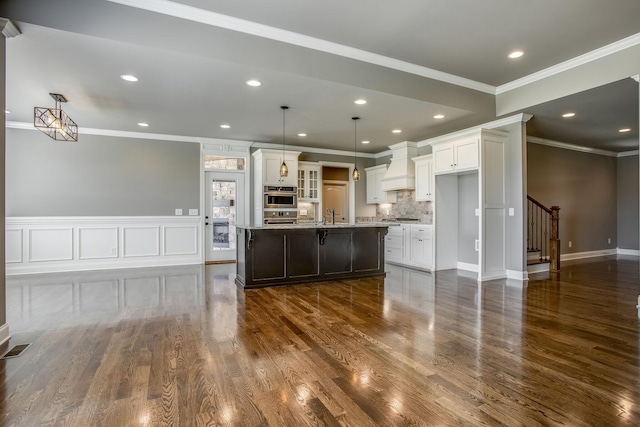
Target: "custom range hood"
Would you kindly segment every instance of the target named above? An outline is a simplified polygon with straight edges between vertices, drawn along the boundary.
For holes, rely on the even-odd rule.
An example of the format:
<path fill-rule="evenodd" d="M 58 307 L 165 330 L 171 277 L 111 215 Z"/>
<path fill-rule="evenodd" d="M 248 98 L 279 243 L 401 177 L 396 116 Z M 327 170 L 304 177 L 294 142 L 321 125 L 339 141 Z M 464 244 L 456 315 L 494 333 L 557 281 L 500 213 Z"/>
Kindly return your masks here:
<path fill-rule="evenodd" d="M 385 191 L 404 190 L 411 190 L 415 189 L 415 167 L 412 158 L 417 156 L 417 143 L 407 141 L 388 146 L 392 151 L 392 157 L 391 162 L 381 182 L 382 189 Z"/>

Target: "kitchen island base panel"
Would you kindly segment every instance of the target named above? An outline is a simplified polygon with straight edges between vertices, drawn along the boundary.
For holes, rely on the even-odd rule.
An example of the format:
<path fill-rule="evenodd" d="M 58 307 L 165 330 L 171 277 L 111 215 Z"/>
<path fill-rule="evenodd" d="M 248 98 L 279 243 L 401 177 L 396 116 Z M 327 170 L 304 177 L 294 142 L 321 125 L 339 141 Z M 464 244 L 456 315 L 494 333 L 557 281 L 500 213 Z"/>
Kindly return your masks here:
<path fill-rule="evenodd" d="M 387 231 L 387 226 L 353 227 L 344 226 L 336 227 L 327 226 L 314 228 L 276 227 L 237 227 L 237 266 L 236 283 L 245 288 L 252 288 L 324 281 L 329 280 L 385 276 L 384 267 L 384 237 Z"/>

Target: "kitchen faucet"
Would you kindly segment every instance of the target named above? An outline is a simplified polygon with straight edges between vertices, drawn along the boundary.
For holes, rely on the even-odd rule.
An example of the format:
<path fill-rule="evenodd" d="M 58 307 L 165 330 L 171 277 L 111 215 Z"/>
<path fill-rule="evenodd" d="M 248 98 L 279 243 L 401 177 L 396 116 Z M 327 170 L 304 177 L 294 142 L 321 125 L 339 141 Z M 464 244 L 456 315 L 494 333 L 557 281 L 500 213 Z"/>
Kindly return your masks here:
<path fill-rule="evenodd" d="M 335 209 L 328 208 L 326 209 L 327 213 L 331 215 L 331 224 L 335 224 Z"/>

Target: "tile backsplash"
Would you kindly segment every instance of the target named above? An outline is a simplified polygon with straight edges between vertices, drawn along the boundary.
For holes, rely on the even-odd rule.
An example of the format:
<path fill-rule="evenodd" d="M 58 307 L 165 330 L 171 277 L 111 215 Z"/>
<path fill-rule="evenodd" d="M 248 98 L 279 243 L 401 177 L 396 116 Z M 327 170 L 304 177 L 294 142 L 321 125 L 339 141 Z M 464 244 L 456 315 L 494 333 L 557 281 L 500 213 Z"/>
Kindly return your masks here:
<path fill-rule="evenodd" d="M 415 201 L 415 190 L 399 190 L 397 193 L 397 199 L 396 203 L 390 204 L 379 204 L 376 208 L 376 219 L 399 218 L 418 218 L 420 222 L 430 224 L 433 220 L 433 209 L 432 202 L 428 201 Z"/>

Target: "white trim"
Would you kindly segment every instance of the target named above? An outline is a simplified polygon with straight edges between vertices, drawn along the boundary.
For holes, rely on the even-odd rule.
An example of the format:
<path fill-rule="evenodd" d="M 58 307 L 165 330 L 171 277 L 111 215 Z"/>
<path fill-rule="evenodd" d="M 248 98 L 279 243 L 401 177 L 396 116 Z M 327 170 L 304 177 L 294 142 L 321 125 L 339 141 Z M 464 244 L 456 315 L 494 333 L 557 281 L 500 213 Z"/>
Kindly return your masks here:
<path fill-rule="evenodd" d="M 6 323 L 1 326 L 0 327 L 0 345 L 3 344 L 8 341 L 11 337 L 9 331 L 9 327 L 7 323 Z"/>
<path fill-rule="evenodd" d="M 479 268 L 478 264 L 475 264 L 460 262 L 458 260 L 456 269 L 463 270 L 477 273 L 479 272 Z"/>
<path fill-rule="evenodd" d="M 605 249 L 603 250 L 589 251 L 573 253 L 561 254 L 560 259 L 564 261 L 587 258 L 604 256 L 611 255 L 615 255 L 618 253 L 618 249 Z"/>
<path fill-rule="evenodd" d="M 529 280 L 528 271 L 510 270 L 506 270 L 506 275 L 507 279 L 517 280 L 522 281 L 527 281 Z"/>
<path fill-rule="evenodd" d="M 527 266 L 527 271 L 532 274 L 535 273 L 546 272 L 550 271 L 550 263 L 545 262 L 545 263 L 534 264 L 530 265 Z"/>
<path fill-rule="evenodd" d="M 620 255 L 640 256 L 640 250 L 634 249 L 627 249 L 617 248 L 617 254 Z"/>
<path fill-rule="evenodd" d="M 594 154 L 612 157 L 618 157 L 618 153 L 616 152 L 605 150 L 581 146 L 568 143 L 560 142 L 547 139 L 530 136 L 527 137 L 527 142 L 536 144 L 549 146 L 562 149 L 577 151 L 592 154 Z"/>
<path fill-rule="evenodd" d="M 483 282 L 495 280 L 506 279 L 507 277 L 506 271 L 502 272 L 492 273 L 486 273 L 481 276 L 480 273 L 477 280 L 479 282 Z"/>
<path fill-rule="evenodd" d="M 632 78 L 632 79 L 639 83 L 640 83 L 640 75 L 635 75 L 630 77 Z"/>
<path fill-rule="evenodd" d="M 526 113 L 520 113 L 515 115 L 507 117 L 469 128 L 421 141 L 417 143 L 417 147 L 422 147 L 454 138 L 462 136 L 465 136 L 470 133 L 477 132 L 488 129 L 494 129 L 516 123 L 527 122 L 534 116 Z"/>
<path fill-rule="evenodd" d="M 278 41 L 319 51 L 397 70 L 491 94 L 495 94 L 496 88 L 493 86 L 404 61 L 321 39 L 242 19 L 229 16 L 167 0 L 107 0 L 115 3 L 146 10 L 191 21 Z"/>
<path fill-rule="evenodd" d="M 530 84 L 561 73 L 613 54 L 640 44 L 640 33 L 635 34 L 584 54 L 531 74 L 524 77 L 496 87 L 495 95 L 498 95 Z"/>
<path fill-rule="evenodd" d="M 202 253 L 201 235 L 202 231 L 202 216 L 119 217 L 6 217 L 5 227 L 7 232 L 19 231 L 20 240 L 15 239 L 6 242 L 13 246 L 6 249 L 12 254 L 23 253 L 22 257 L 5 261 L 6 275 L 69 271 L 195 264 L 201 264 L 204 260 Z M 69 238 L 61 240 L 55 232 L 68 232 Z M 83 253 L 81 244 L 91 248 L 89 255 Z M 82 233 L 89 230 L 106 230 L 102 233 Z M 128 237 L 133 241 L 127 241 L 127 232 L 136 234 Z M 34 241 L 34 233 L 41 237 Z M 33 254 L 40 254 L 35 259 Z"/>
<path fill-rule="evenodd" d="M 94 135 L 121 138 L 131 138 L 194 143 L 203 144 L 205 151 L 219 152 L 222 151 L 230 153 L 247 153 L 246 149 L 253 148 L 258 148 L 280 150 L 281 144 L 236 140 L 219 139 L 213 138 L 149 133 L 90 128 L 79 128 L 79 134 Z M 302 152 L 334 155 L 354 158 L 354 151 L 349 151 L 302 146 L 288 145 L 286 149 L 297 150 Z M 22 130 L 37 130 L 32 123 L 12 121 L 6 121 L 6 128 Z M 358 152 L 356 157 L 361 158 L 373 158 L 382 157 L 378 154 L 365 153 Z"/>
<path fill-rule="evenodd" d="M 20 31 L 11 20 L 4 18 L 0 18 L 0 30 L 2 34 L 5 38 L 10 38 L 15 37 L 22 34 Z"/>
<path fill-rule="evenodd" d="M 617 154 L 617 157 L 624 157 L 635 156 L 640 154 L 640 150 L 630 150 L 632 151 L 621 152 Z"/>

